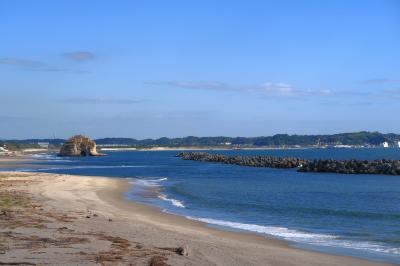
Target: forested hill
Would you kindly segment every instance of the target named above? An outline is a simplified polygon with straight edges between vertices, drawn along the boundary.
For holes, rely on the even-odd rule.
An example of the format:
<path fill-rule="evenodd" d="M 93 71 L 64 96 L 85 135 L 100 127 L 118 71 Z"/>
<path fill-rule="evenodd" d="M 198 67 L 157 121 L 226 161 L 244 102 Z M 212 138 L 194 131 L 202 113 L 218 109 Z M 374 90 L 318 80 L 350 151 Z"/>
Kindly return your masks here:
<path fill-rule="evenodd" d="M 384 134 L 377 132 L 358 132 L 354 133 L 345 133 L 329 135 L 296 135 L 278 134 L 273 136 L 251 137 L 197 137 L 191 136 L 180 138 L 171 138 L 147 139 L 139 140 L 131 138 L 103 138 L 95 140 L 98 145 L 115 145 L 140 147 L 163 146 L 169 147 L 188 146 L 236 146 L 240 147 L 251 146 L 255 147 L 264 146 L 276 147 L 279 146 L 293 146 L 336 145 L 352 145 L 377 146 L 386 141 L 391 145 L 395 145 L 400 139 L 400 134 Z M 11 140 L 5 141 L 20 144 L 34 144 L 40 142 L 48 142 L 54 145 L 61 145 L 65 140 L 61 139 L 27 139 L 25 140 Z M 3 143 L 0 140 L 0 145 Z"/>
<path fill-rule="evenodd" d="M 119 144 L 137 146 L 218 146 L 222 145 L 243 146 L 291 146 L 336 145 L 370 145 L 375 146 L 380 145 L 386 141 L 390 144 L 394 144 L 398 141 L 400 141 L 400 134 L 384 134 L 377 132 L 357 132 L 355 133 L 347 133 L 328 135 L 296 135 L 278 134 L 273 136 L 251 137 L 196 137 L 192 136 L 181 138 L 169 138 L 149 139 L 139 140 L 127 138 L 113 138 L 97 139 L 96 144 Z"/>

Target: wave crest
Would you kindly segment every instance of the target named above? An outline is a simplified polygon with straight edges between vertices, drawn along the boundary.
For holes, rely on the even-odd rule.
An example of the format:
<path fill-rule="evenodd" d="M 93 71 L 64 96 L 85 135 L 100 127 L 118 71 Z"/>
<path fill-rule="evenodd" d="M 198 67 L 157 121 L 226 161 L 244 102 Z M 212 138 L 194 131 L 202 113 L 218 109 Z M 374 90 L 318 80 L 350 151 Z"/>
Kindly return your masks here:
<path fill-rule="evenodd" d="M 158 198 L 171 203 L 173 206 L 181 208 L 185 208 L 185 206 L 182 201 L 181 201 L 174 199 L 169 198 L 164 194 L 160 194 L 158 197 Z"/>
<path fill-rule="evenodd" d="M 380 243 L 359 241 L 344 240 L 334 235 L 311 233 L 290 229 L 284 227 L 264 226 L 253 224 L 249 224 L 227 221 L 208 218 L 197 218 L 189 216 L 186 216 L 186 218 L 199 221 L 210 224 L 228 227 L 258 233 L 264 234 L 284 239 L 285 240 L 308 244 L 328 247 L 345 248 L 355 249 L 395 255 L 400 255 L 400 248 L 396 248 L 388 247 Z"/>
<path fill-rule="evenodd" d="M 65 170 L 84 169 L 98 169 L 117 168 L 135 168 L 148 167 L 145 165 L 122 165 L 116 166 L 96 165 L 98 166 L 90 165 L 84 165 L 80 166 L 60 167 L 40 168 L 36 168 L 38 169 L 32 168 L 20 168 L 15 170 L 15 171 L 32 172 L 48 171 L 57 170 Z"/>
<path fill-rule="evenodd" d="M 137 178 L 135 179 L 131 182 L 129 183 L 136 185 L 147 187 L 155 187 L 160 186 L 160 182 L 168 180 L 168 178 L 164 177 L 160 177 L 162 178 L 151 178 L 153 179 L 147 178 Z"/>

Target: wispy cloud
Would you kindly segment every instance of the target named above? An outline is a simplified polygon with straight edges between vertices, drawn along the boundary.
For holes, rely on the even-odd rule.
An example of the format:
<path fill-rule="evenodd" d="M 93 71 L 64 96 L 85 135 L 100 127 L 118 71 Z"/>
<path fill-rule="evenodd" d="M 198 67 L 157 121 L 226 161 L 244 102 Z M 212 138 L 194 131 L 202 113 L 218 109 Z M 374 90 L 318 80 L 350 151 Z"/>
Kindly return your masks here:
<path fill-rule="evenodd" d="M 41 61 L 32 60 L 28 59 L 10 58 L 0 58 L 0 64 L 3 65 L 7 65 L 12 67 L 16 67 L 26 71 L 48 72 L 61 72 L 75 74 L 85 74 L 89 73 L 89 71 L 81 70 L 77 70 L 60 67 L 53 66 Z"/>
<path fill-rule="evenodd" d="M 217 82 L 202 82 L 180 81 L 166 81 L 164 82 L 146 82 L 146 84 L 153 85 L 161 86 L 165 86 L 181 88 L 189 89 L 204 90 L 208 90 L 227 91 L 235 91 L 239 89 L 225 83 Z"/>
<path fill-rule="evenodd" d="M 77 51 L 73 52 L 70 52 L 62 54 L 68 59 L 77 62 L 82 62 L 92 60 L 96 57 L 95 56 L 92 52 L 84 51 Z"/>
<path fill-rule="evenodd" d="M 331 93 L 335 96 L 339 96 L 354 97 L 364 97 L 371 96 L 372 94 L 371 92 L 367 91 L 362 91 L 354 89 L 351 89 L 347 90 L 335 90 L 335 92 Z"/>
<path fill-rule="evenodd" d="M 65 68 L 54 67 L 50 66 L 45 66 L 47 67 L 33 68 L 27 69 L 31 71 L 50 72 L 70 72 L 70 70 Z"/>
<path fill-rule="evenodd" d="M 366 84 L 371 84 L 369 85 L 378 84 L 387 84 L 400 83 L 400 80 L 385 78 L 374 78 L 376 79 L 371 79 L 365 80 L 361 83 Z"/>
<path fill-rule="evenodd" d="M 400 98 L 400 89 L 387 89 L 389 90 L 384 90 L 383 93 L 384 94 L 388 97 L 392 98 L 396 98 L 396 99 Z"/>
<path fill-rule="evenodd" d="M 300 89 L 293 86 L 289 84 L 281 83 L 265 83 L 260 85 L 256 86 L 254 91 L 258 91 L 263 92 L 267 94 L 269 94 L 281 96 L 308 96 L 323 95 L 321 96 L 327 95 L 331 95 L 332 93 L 330 90 L 326 89 L 316 89 L 318 90 L 312 89 Z"/>
<path fill-rule="evenodd" d="M 142 103 L 148 101 L 143 99 L 139 100 L 132 99 L 118 98 L 94 98 L 76 97 L 78 98 L 74 98 L 60 99 L 59 102 L 73 104 L 114 104 L 125 105 Z"/>
<path fill-rule="evenodd" d="M 329 95 L 333 92 L 327 89 L 323 90 L 303 89 L 297 88 L 289 84 L 283 83 L 274 83 L 268 82 L 260 84 L 254 85 L 231 85 L 226 83 L 218 82 L 203 82 L 181 81 L 168 81 L 164 82 L 146 82 L 146 84 L 152 85 L 165 86 L 188 89 L 204 90 L 225 91 L 248 92 L 252 92 L 264 94 L 264 95 L 293 97 L 296 96 L 321 95 Z"/>
<path fill-rule="evenodd" d="M 46 66 L 46 65 L 44 62 L 31 60 L 14 58 L 0 58 L 0 64 L 14 66 L 26 68 L 34 68 L 32 69 L 38 68 L 42 68 Z"/>

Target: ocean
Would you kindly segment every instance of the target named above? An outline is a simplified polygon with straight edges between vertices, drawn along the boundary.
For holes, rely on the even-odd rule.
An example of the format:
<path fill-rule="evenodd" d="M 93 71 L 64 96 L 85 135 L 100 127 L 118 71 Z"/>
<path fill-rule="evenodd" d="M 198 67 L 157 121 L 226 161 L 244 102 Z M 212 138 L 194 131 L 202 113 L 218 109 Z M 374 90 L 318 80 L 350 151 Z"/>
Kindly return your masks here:
<path fill-rule="evenodd" d="M 30 171 L 129 178 L 133 189 L 126 193 L 125 197 L 130 200 L 159 207 L 162 211 L 179 215 L 206 223 L 210 226 L 223 230 L 250 232 L 265 236 L 289 241 L 291 246 L 336 254 L 353 256 L 371 260 L 382 261 L 400 264 L 400 177 L 379 175 L 349 175 L 329 173 L 300 173 L 293 169 L 256 168 L 195 161 L 185 161 L 175 156 L 179 152 L 173 151 L 141 151 L 119 152 L 107 152 L 108 156 L 102 157 L 59 158 L 52 154 L 33 155 L 36 159 L 32 168 L 2 169 L 9 170 Z M 257 155 L 290 156 L 312 159 L 326 158 L 341 159 L 393 159 L 400 160 L 400 149 L 390 148 L 385 149 L 376 148 L 372 149 L 298 149 L 276 150 L 223 150 L 206 152 L 233 155 Z"/>

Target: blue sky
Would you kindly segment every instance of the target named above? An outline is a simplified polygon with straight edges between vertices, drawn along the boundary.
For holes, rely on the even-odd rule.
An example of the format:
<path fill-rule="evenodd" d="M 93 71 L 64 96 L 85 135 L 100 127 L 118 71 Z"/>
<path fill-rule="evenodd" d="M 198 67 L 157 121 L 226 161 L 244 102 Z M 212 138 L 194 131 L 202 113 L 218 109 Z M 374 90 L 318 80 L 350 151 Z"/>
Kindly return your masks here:
<path fill-rule="evenodd" d="M 81 133 L 94 137 L 128 137 L 141 138 L 195 136 L 256 136 L 280 133 L 297 134 L 337 133 L 363 130 L 399 133 L 400 91 L 400 2 L 396 0 L 356 1 L 205 1 L 34 1 L 2 0 L 0 4 L 0 138 L 63 137 Z"/>

